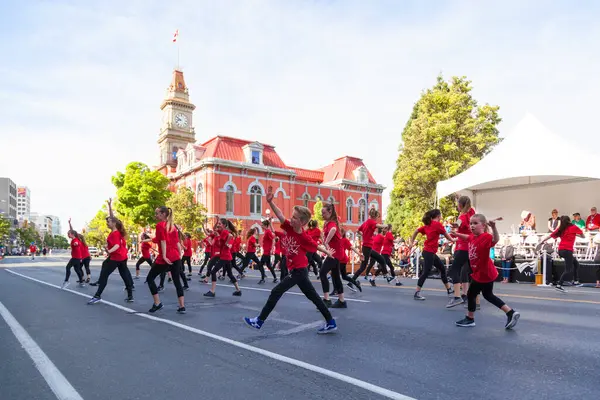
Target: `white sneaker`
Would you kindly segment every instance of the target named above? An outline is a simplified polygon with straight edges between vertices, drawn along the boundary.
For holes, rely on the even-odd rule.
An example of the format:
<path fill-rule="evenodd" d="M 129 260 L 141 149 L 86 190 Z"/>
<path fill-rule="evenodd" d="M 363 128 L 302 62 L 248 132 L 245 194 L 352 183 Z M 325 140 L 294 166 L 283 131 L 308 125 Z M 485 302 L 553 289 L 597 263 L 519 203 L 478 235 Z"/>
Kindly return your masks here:
<path fill-rule="evenodd" d="M 61 289 L 65 289 L 69 286 L 69 282 L 67 281 L 66 281 L 61 285 Z"/>

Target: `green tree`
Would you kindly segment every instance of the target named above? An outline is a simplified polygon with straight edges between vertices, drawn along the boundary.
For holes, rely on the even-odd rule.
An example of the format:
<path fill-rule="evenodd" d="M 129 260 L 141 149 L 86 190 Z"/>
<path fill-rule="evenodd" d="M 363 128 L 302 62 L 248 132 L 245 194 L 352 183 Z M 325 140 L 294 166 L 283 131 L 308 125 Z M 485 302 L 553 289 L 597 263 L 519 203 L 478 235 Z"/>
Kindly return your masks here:
<path fill-rule="evenodd" d="M 54 247 L 57 248 L 61 249 L 65 249 L 69 247 L 69 242 L 67 238 L 61 235 L 56 235 L 54 238 Z"/>
<path fill-rule="evenodd" d="M 10 219 L 3 217 L 5 216 L 0 216 L 0 239 L 5 237 L 9 235 L 10 231 Z"/>
<path fill-rule="evenodd" d="M 157 207 L 165 205 L 172 193 L 168 190 L 169 179 L 163 175 L 158 171 L 152 171 L 147 165 L 140 162 L 132 162 L 127 165 L 124 173 L 118 172 L 112 178 L 112 182 L 117 189 L 117 196 L 119 200 L 115 207 L 119 215 L 128 217 L 132 223 L 141 227 L 154 223 L 154 211 Z"/>
<path fill-rule="evenodd" d="M 51 248 L 55 246 L 55 240 L 54 236 L 50 234 L 46 234 L 43 239 L 43 245 L 47 246 Z"/>
<path fill-rule="evenodd" d="M 479 106 L 471 94 L 471 82 L 464 77 L 452 77 L 447 83 L 440 74 L 434 87 L 424 91 L 414 106 L 412 113 L 404 128 L 395 172 L 393 177 L 394 186 L 390 196 L 391 201 L 387 211 L 387 222 L 392 224 L 396 232 L 406 237 L 418 226 L 424 212 L 434 207 L 437 181 L 445 180 L 462 172 L 476 163 L 500 141 L 497 126 L 501 119 L 498 115 L 499 106 Z M 450 196 L 441 200 L 439 206 L 444 215 L 452 215 L 456 213 Z"/>
<path fill-rule="evenodd" d="M 175 223 L 182 228 L 183 231 L 191 234 L 192 238 L 199 240 L 203 238 L 203 225 L 206 219 L 206 210 L 203 205 L 194 201 L 194 194 L 192 190 L 186 187 L 181 187 L 177 192 L 171 196 L 166 205 L 173 209 L 173 217 Z"/>
<path fill-rule="evenodd" d="M 96 215 L 92 220 L 88 222 L 86 227 L 85 234 L 86 241 L 89 246 L 98 247 L 100 248 L 106 245 L 106 240 L 110 231 L 106 223 L 106 219 L 108 215 L 104 206 L 103 209 L 99 210 Z"/>
<path fill-rule="evenodd" d="M 322 229 L 324 225 L 324 219 L 323 219 L 321 211 L 323 207 L 323 203 L 319 198 L 313 207 L 313 219 L 317 221 L 318 222 L 318 226 Z"/>
<path fill-rule="evenodd" d="M 41 237 L 33 225 L 28 225 L 21 228 L 17 228 L 16 231 L 19 241 L 22 244 L 28 245 L 33 242 L 37 243 L 39 245 L 41 242 Z"/>

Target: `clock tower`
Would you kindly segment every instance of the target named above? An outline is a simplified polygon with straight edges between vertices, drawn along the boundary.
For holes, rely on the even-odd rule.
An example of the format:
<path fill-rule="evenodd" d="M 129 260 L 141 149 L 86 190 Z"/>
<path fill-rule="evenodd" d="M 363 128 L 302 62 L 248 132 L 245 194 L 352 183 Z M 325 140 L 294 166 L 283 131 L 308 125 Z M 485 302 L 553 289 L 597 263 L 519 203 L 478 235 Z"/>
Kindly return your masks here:
<path fill-rule="evenodd" d="M 178 70 L 174 70 L 171 83 L 167 91 L 167 95 L 160 107 L 163 112 L 162 125 L 159 136 L 158 142 L 160 149 L 160 168 L 167 165 L 172 166 L 176 166 L 176 155 L 178 150 L 186 147 L 188 143 L 195 143 L 195 132 L 193 126 L 193 112 L 196 106 L 189 102 L 189 92 L 184 80 L 183 72 Z"/>

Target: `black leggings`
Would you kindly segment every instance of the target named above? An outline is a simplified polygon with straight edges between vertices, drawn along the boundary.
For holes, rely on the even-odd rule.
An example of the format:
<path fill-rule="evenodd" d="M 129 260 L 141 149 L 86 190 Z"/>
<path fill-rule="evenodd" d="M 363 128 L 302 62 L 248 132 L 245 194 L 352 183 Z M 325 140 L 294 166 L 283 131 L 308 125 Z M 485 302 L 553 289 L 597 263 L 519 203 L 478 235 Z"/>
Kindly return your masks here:
<path fill-rule="evenodd" d="M 418 287 L 422 287 L 429 274 L 434 266 L 439 270 L 442 282 L 446 285 L 448 283 L 445 266 L 444 266 L 439 257 L 435 254 L 427 251 L 423 251 L 423 269 L 419 277 L 417 285 Z"/>
<path fill-rule="evenodd" d="M 140 257 L 137 262 L 136 265 L 136 271 L 139 271 L 140 269 L 141 263 L 142 265 L 145 261 L 146 262 L 151 266 L 152 266 L 152 262 L 151 259 L 143 257 Z"/>
<path fill-rule="evenodd" d="M 363 259 L 361 262 L 359 269 L 355 272 L 353 276 L 353 280 L 355 280 L 364 272 L 367 267 L 367 262 L 368 264 L 371 254 L 372 250 L 370 247 L 364 246 L 362 248 Z"/>
<path fill-rule="evenodd" d="M 303 268 L 295 268 L 290 271 L 289 275 L 273 288 L 266 303 L 261 312 L 258 318 L 263 321 L 266 320 L 283 294 L 296 285 L 297 285 L 303 293 L 319 310 L 327 322 L 331 321 L 333 318 L 326 305 L 316 291 L 308 276 L 308 271 L 307 266 Z"/>
<path fill-rule="evenodd" d="M 90 266 L 91 258 L 92 257 L 86 257 L 81 261 L 87 275 L 90 276 L 91 276 Z M 82 271 L 83 273 L 83 270 Z"/>
<path fill-rule="evenodd" d="M 309 264 L 309 266 L 312 266 L 314 274 L 318 276 L 318 270 L 322 268 L 323 261 L 319 254 L 317 253 L 310 253 L 310 252 L 306 254 Z"/>
<path fill-rule="evenodd" d="M 468 304 L 468 312 L 476 312 L 476 299 L 480 292 L 486 300 L 494 305 L 499 308 L 502 308 L 505 304 L 502 300 L 493 294 L 493 288 L 494 282 L 482 283 L 472 280 L 469 287 L 467 294 Z"/>
<path fill-rule="evenodd" d="M 339 260 L 331 257 L 326 257 L 324 262 L 320 270 L 320 278 L 323 290 L 323 293 L 329 293 L 329 282 L 327 276 L 330 270 L 331 272 L 332 280 L 334 288 L 338 294 L 343 294 L 343 286 L 340 274 Z"/>
<path fill-rule="evenodd" d="M 205 252 L 204 255 L 204 259 L 203 261 L 200 269 L 199 272 L 201 274 L 205 267 L 208 263 L 210 261 L 211 255 L 209 252 Z"/>
<path fill-rule="evenodd" d="M 265 264 L 273 276 L 273 279 L 277 279 L 273 266 L 271 264 L 271 256 L 269 255 L 264 255 L 264 253 L 261 257 L 259 264 L 259 268 L 261 275 L 261 279 L 265 280 L 266 276 L 264 268 Z"/>
<path fill-rule="evenodd" d="M 254 252 L 247 252 L 245 256 L 241 270 L 242 272 L 243 273 L 251 261 L 253 261 L 257 264 L 260 265 L 260 260 L 259 260 Z M 263 273 L 264 275 L 264 269 L 263 271 L 262 275 Z"/>
<path fill-rule="evenodd" d="M 351 283 L 357 286 L 356 281 L 348 274 L 347 269 L 347 263 L 340 263 L 340 270 L 341 278 L 346 281 Z"/>
<path fill-rule="evenodd" d="M 180 272 L 182 268 L 181 260 L 175 260 L 172 265 L 164 264 L 158 264 L 154 263 L 151 268 L 149 272 L 147 277 L 147 281 L 151 294 L 154 295 L 158 294 L 158 290 L 154 281 L 157 276 L 163 273 L 171 272 L 172 279 L 175 286 L 178 297 L 183 297 L 184 293 L 182 285 L 180 279 Z"/>
<path fill-rule="evenodd" d="M 185 274 L 185 265 L 187 262 L 188 268 L 188 270 L 190 274 L 192 273 L 191 256 L 183 256 L 182 259 L 183 270 Z"/>
<path fill-rule="evenodd" d="M 384 254 L 382 255 L 381 255 L 385 262 L 385 264 L 389 269 L 390 274 L 392 278 L 396 278 L 395 269 L 391 260 L 391 258 L 389 254 Z"/>
<path fill-rule="evenodd" d="M 280 280 L 283 280 L 289 273 L 287 267 L 287 257 L 284 255 L 282 255 L 280 259 L 280 264 L 279 262 L 280 268 Z M 275 256 L 278 257 L 280 256 Z"/>
<path fill-rule="evenodd" d="M 65 282 L 69 281 L 71 272 L 71 267 L 74 267 L 76 273 L 78 277 L 78 282 L 82 282 L 83 280 L 83 273 L 81 264 L 81 260 L 76 258 L 71 258 L 66 266 L 66 269 Z"/>
<path fill-rule="evenodd" d="M 236 283 L 237 281 L 234 275 L 233 276 L 231 265 L 232 267 L 232 260 L 227 260 L 219 259 L 219 260 L 215 267 L 212 268 L 211 274 L 211 278 L 212 282 L 216 282 L 217 280 L 217 274 L 219 270 L 223 269 L 224 271 L 228 276 L 232 282 L 232 283 Z"/>
<path fill-rule="evenodd" d="M 106 259 L 102 264 L 102 266 L 98 283 L 98 288 L 96 293 L 94 297 L 100 298 L 107 284 L 109 276 L 117 269 L 125 285 L 129 297 L 132 297 L 133 281 L 130 271 L 127 267 L 127 260 L 119 261 L 115 261 L 110 259 Z"/>
<path fill-rule="evenodd" d="M 468 283 L 469 281 L 470 266 L 469 257 L 469 252 L 466 250 L 456 250 L 454 253 L 454 258 L 448 272 L 454 284 L 461 283 Z"/>
<path fill-rule="evenodd" d="M 571 278 L 571 274 L 573 274 L 573 278 L 576 282 L 578 279 L 578 275 L 579 263 L 577 259 L 573 255 L 573 251 L 567 250 L 559 250 L 559 256 L 565 260 L 565 269 L 559 280 L 559 285 L 563 285 L 564 279 Z"/>

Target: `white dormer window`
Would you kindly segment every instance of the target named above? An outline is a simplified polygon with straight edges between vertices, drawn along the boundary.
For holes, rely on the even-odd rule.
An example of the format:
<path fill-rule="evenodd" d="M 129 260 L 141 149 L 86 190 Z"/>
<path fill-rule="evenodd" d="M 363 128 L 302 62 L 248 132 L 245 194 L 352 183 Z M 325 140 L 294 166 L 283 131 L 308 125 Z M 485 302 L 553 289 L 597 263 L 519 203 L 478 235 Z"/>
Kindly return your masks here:
<path fill-rule="evenodd" d="M 364 183 L 368 182 L 368 172 L 365 166 L 360 166 L 353 171 L 355 179 L 355 181 L 362 183 Z"/>
<path fill-rule="evenodd" d="M 246 162 L 256 165 L 263 165 L 263 153 L 264 147 L 261 143 L 255 142 L 246 145 L 243 148 L 246 160 Z"/>

